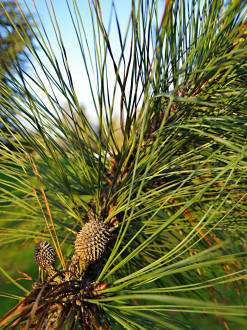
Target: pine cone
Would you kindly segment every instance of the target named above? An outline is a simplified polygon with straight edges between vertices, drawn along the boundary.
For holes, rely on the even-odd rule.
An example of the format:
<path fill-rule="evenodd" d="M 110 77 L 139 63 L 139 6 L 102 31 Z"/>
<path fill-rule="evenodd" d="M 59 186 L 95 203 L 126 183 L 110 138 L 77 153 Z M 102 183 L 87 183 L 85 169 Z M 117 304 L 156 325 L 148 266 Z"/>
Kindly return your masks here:
<path fill-rule="evenodd" d="M 36 244 L 35 248 L 34 257 L 35 262 L 37 263 L 40 268 L 45 269 L 49 266 L 54 265 L 56 261 L 57 257 L 56 251 L 54 249 L 48 242 L 44 241 L 40 241 Z"/>
<path fill-rule="evenodd" d="M 75 246 L 76 254 L 82 259 L 86 261 L 95 261 L 101 258 L 105 250 L 106 245 L 110 237 L 110 233 L 107 226 L 102 222 L 98 220 L 92 220 L 85 224 L 81 231 L 77 235 L 77 237 L 75 242 Z"/>

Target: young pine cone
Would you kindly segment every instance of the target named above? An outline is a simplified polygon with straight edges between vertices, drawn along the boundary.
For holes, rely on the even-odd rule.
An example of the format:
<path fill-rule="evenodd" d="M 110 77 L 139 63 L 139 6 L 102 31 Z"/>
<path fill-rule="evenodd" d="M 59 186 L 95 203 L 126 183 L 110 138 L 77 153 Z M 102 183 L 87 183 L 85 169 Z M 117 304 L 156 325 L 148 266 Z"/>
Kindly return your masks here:
<path fill-rule="evenodd" d="M 107 226 L 101 221 L 97 220 L 92 220 L 85 224 L 81 231 L 77 235 L 75 243 L 75 249 L 77 256 L 86 261 L 95 261 L 101 258 L 105 250 L 106 245 L 110 237 L 110 233 Z"/>
<path fill-rule="evenodd" d="M 37 263 L 40 268 L 45 269 L 49 267 L 49 266 L 53 266 L 55 264 L 57 257 L 56 251 L 54 249 L 48 242 L 44 241 L 40 241 L 36 244 L 35 248 L 34 257 L 35 262 Z"/>

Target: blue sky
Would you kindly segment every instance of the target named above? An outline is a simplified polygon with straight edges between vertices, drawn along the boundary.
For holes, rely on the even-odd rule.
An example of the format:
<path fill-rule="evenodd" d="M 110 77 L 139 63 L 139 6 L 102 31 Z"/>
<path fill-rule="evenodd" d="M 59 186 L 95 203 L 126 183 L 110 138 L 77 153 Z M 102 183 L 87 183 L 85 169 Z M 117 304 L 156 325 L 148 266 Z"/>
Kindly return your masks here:
<path fill-rule="evenodd" d="M 83 104 L 91 118 L 96 118 L 93 107 L 93 102 L 90 94 L 90 90 L 82 57 L 78 44 L 66 1 L 64 0 L 53 0 L 52 2 L 67 54 L 73 81 L 79 102 Z M 49 39 L 51 43 L 53 50 L 56 55 L 59 62 L 62 67 L 62 61 L 60 55 L 60 51 L 53 29 L 46 5 L 45 0 L 36 0 L 35 3 Z M 82 0 L 78 0 L 77 2 L 81 15 L 86 32 L 88 42 L 93 55 L 94 44 L 93 43 L 93 34 L 90 10 L 89 9 L 88 1 Z M 116 0 L 115 5 L 121 29 L 125 33 L 131 9 L 131 1 Z M 112 43 L 113 53 L 116 54 L 120 54 L 120 50 L 117 31 L 116 29 L 115 20 L 113 19 L 110 33 L 111 39 L 117 41 Z M 112 1 L 104 0 L 100 2 L 101 6 L 103 19 L 107 27 L 109 21 L 112 3 Z M 41 50 L 39 50 L 39 55 L 42 61 L 49 67 L 48 61 Z M 28 0 L 27 3 L 32 13 L 35 13 L 35 11 L 32 0 Z M 57 98 L 61 104 L 65 104 L 65 100 L 61 95 L 57 94 Z M 114 71 L 111 65 L 109 67 L 109 76 L 114 77 Z M 116 104 L 120 101 L 120 95 L 117 95 Z M 41 70 L 38 65 L 35 65 L 39 72 L 41 75 Z M 46 0 L 50 9 L 51 7 L 50 0 Z M 68 2 L 72 7 L 72 1 L 68 0 Z M 114 80 L 113 78 L 112 83 L 113 85 Z"/>

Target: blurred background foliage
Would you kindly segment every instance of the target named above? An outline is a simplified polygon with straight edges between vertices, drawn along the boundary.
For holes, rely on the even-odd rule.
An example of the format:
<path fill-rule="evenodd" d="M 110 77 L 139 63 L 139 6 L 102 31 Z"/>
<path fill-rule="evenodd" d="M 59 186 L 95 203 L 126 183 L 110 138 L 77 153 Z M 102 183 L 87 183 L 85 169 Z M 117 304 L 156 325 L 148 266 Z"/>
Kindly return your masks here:
<path fill-rule="evenodd" d="M 13 85 L 9 85 L 9 79 L 11 79 L 11 74 L 15 73 L 13 62 L 17 61 L 22 66 L 27 65 L 27 59 L 24 53 L 26 46 L 19 33 L 22 33 L 22 25 L 31 37 L 31 32 L 22 18 L 18 7 L 14 1 L 3 0 L 0 9 L 0 83 L 1 87 L 0 98 L 1 116 L 0 121 L 1 137 L 1 141 L 5 146 L 11 150 L 15 150 L 11 141 L 9 141 L 2 135 L 9 133 L 4 123 L 8 123 L 13 128 L 13 121 L 5 109 L 9 101 L 4 89 L 3 86 L 8 85 L 13 92 L 17 92 Z M 10 239 L 9 245 L 1 248 L 0 262 L 2 267 L 9 272 L 10 275 L 15 276 L 19 274 L 21 279 L 25 277 L 17 272 L 21 270 L 24 264 L 28 273 L 35 275 L 31 261 L 33 252 L 26 248 L 27 244 L 25 243 L 21 244 L 21 249 L 23 249 L 23 254 L 18 255 L 18 251 L 20 251 L 20 245 L 12 244 Z M 1 204 L 1 211 L 0 215 L 1 219 L 1 227 L 5 227 L 14 229 L 16 224 L 12 222 L 6 211 L 12 207 L 10 202 L 5 201 L 5 203 Z M 14 306 L 15 300 L 5 300 L 0 299 L 0 304 L 1 316 L 9 310 L 11 306 Z M 2 172 L 0 175 L 1 188 L 6 189 L 11 193 L 14 189 L 9 186 L 5 186 L 4 182 L 11 182 L 11 178 Z M 1 283 L 1 287 L 4 291 L 7 287 L 11 287 L 5 277 L 1 274 L 0 279 Z M 12 18 L 17 28 L 16 30 L 6 14 L 5 9 Z M 18 289 L 13 285 L 11 292 L 17 293 Z M 19 226 L 25 230 L 26 224 L 24 223 Z M 16 216 L 21 211 L 16 208 L 16 209 Z M 11 115 L 16 116 L 15 112 L 11 110 Z M 6 161 L 1 158 L 0 161 L 1 164 Z M 22 281 L 24 285 L 28 285 L 27 281 Z M 28 141 L 25 145 L 28 147 Z M 4 238 L 1 235 L 1 240 Z M 26 17 L 30 20 L 30 17 Z M 29 253 L 29 259 L 27 256 Z"/>
<path fill-rule="evenodd" d="M 13 1 L 6 1 L 8 0 L 0 2 L 4 5 L 0 7 L 0 72 L 1 86 L 8 85 L 8 87 L 12 88 L 14 92 L 18 92 L 17 91 L 14 86 L 9 83 L 9 81 L 11 78 L 11 74 L 15 74 L 15 69 L 13 63 L 17 61 L 21 67 L 27 65 L 28 60 L 27 55 L 25 52 L 27 49 L 21 35 L 23 36 L 23 28 L 26 32 L 32 39 L 31 31 L 28 27 L 25 21 L 22 17 L 17 4 Z M 3 132 L 7 134 L 7 129 L 3 122 L 7 122 L 10 126 L 14 125 L 14 124 L 10 116 L 6 113 L 5 108 L 8 104 L 8 99 L 6 94 L 3 88 L 1 88 L 1 94 L 0 98 L 1 102 L 1 120 L 0 127 Z M 1 141 L 11 149 L 13 147 L 12 143 L 9 143 L 5 138 L 1 137 Z M 13 20 L 13 22 L 11 22 L 5 11 L 6 10 L 10 16 Z M 27 19 L 30 21 L 31 17 L 27 15 Z M 11 115 L 15 116 L 15 112 L 13 110 Z M 3 8 L 5 5 L 5 9 Z"/>

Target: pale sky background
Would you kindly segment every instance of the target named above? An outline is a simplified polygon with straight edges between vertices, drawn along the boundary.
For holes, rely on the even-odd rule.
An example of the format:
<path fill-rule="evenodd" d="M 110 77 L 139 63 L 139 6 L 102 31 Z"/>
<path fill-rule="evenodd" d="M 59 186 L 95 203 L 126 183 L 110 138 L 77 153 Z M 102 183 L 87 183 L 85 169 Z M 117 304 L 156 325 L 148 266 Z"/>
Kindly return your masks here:
<path fill-rule="evenodd" d="M 87 113 L 91 118 L 96 120 L 90 89 L 77 39 L 69 13 L 66 0 L 54 0 L 52 1 L 67 54 L 72 77 L 79 102 L 85 106 Z M 60 52 L 46 6 L 45 0 L 36 0 L 35 3 L 54 51 L 60 64 L 62 65 L 62 61 L 60 56 Z M 94 61 L 94 50 L 92 25 L 88 2 L 87 0 L 77 0 L 77 2 L 86 31 L 87 37 L 92 54 L 93 59 Z M 131 10 L 131 0 L 116 0 L 115 5 L 121 29 L 124 35 L 126 30 Z M 113 16 L 110 35 L 112 41 L 112 48 L 114 55 L 117 54 L 116 58 L 119 59 L 120 49 L 118 35 L 114 16 Z M 100 1 L 101 5 L 103 20 L 105 22 L 105 26 L 107 29 L 112 5 L 112 2 L 108 0 Z M 108 68 L 109 77 L 113 77 L 112 83 L 113 85 L 115 75 L 112 64 Z M 27 3 L 32 13 L 35 13 L 35 11 L 32 0 L 26 0 Z M 49 63 L 40 49 L 39 54 L 42 61 L 46 64 Z M 62 95 L 56 94 L 61 105 L 65 104 L 66 102 Z M 120 94 L 118 94 L 116 100 L 115 105 L 116 109 L 120 103 Z M 41 73 L 41 69 L 35 63 L 35 67 L 38 68 L 38 72 Z M 24 10 L 23 1 L 18 1 Z M 68 0 L 68 2 L 72 7 L 72 1 Z M 50 7 L 50 1 L 46 0 L 49 7 Z M 46 103 L 44 94 L 43 101 Z"/>

